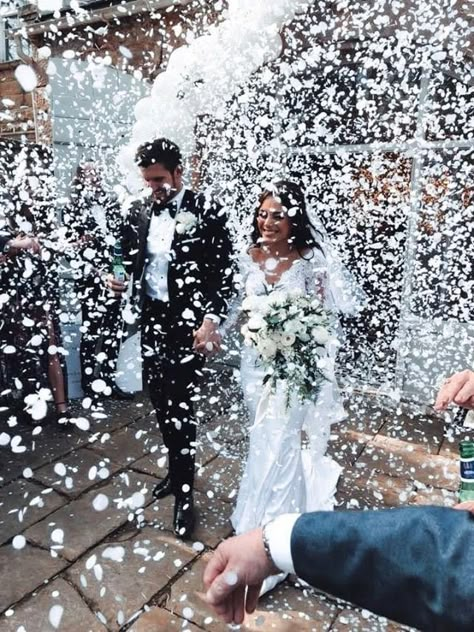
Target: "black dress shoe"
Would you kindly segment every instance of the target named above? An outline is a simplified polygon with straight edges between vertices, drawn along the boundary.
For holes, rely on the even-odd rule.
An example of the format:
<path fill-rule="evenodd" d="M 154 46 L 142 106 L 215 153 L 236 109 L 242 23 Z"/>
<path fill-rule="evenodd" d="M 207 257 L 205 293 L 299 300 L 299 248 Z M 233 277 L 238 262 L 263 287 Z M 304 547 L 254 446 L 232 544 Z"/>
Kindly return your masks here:
<path fill-rule="evenodd" d="M 193 498 L 190 494 L 187 496 L 176 498 L 174 512 L 174 521 L 173 525 L 176 536 L 182 539 L 186 539 L 190 537 L 192 533 L 195 521 L 194 513 Z"/>
<path fill-rule="evenodd" d="M 165 478 L 156 485 L 152 493 L 153 497 L 156 499 L 160 499 L 165 497 L 173 493 L 171 481 L 170 477 L 166 476 Z"/>
<path fill-rule="evenodd" d="M 112 397 L 122 400 L 130 401 L 134 399 L 135 398 L 135 394 L 130 392 L 123 391 L 121 388 L 116 385 L 115 384 L 112 388 Z"/>

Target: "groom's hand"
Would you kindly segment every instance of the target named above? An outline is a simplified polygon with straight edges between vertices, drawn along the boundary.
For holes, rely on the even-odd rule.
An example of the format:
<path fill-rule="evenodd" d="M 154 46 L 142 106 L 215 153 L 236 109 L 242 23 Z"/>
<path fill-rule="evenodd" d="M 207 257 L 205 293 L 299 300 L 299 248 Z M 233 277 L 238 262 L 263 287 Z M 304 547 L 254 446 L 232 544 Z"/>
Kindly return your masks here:
<path fill-rule="evenodd" d="M 222 339 L 219 330 L 218 324 L 209 318 L 204 318 L 201 327 L 194 332 L 194 340 L 193 349 L 198 352 L 206 356 L 210 356 L 219 351 L 221 347 L 221 343 Z"/>

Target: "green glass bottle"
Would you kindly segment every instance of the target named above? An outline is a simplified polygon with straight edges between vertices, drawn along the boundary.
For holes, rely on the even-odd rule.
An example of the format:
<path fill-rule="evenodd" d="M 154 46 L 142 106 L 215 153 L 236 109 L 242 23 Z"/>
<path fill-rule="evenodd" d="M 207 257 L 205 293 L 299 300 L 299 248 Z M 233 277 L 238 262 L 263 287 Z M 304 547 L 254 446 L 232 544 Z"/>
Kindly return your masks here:
<path fill-rule="evenodd" d="M 114 252 L 112 270 L 115 280 L 123 282 L 126 280 L 126 272 L 125 268 L 123 264 L 123 258 L 122 249 L 120 241 L 116 241 L 114 247 Z"/>
<path fill-rule="evenodd" d="M 460 479 L 459 498 L 460 502 L 474 500 L 474 441 L 461 441 L 459 451 L 460 449 Z"/>

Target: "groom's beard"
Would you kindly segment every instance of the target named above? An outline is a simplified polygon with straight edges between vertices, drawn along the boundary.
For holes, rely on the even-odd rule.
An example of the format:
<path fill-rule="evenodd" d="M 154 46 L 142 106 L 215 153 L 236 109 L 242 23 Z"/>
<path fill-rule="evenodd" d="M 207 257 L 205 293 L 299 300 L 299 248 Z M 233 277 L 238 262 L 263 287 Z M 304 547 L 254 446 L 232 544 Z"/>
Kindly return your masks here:
<path fill-rule="evenodd" d="M 171 185 L 167 184 L 155 190 L 152 195 L 153 199 L 161 205 L 164 206 L 172 199 L 177 195 L 178 191 L 177 185 L 173 177 L 173 181 Z"/>

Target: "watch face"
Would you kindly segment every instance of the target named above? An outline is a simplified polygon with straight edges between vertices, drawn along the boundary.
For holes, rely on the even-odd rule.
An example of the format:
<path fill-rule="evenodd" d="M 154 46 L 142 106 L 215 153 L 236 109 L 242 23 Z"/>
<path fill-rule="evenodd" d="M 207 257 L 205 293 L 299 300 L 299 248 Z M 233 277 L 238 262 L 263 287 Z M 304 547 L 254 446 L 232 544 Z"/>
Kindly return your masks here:
<path fill-rule="evenodd" d="M 8 243 L 6 243 L 3 248 L 3 253 L 7 255 L 11 248 L 11 245 Z"/>

